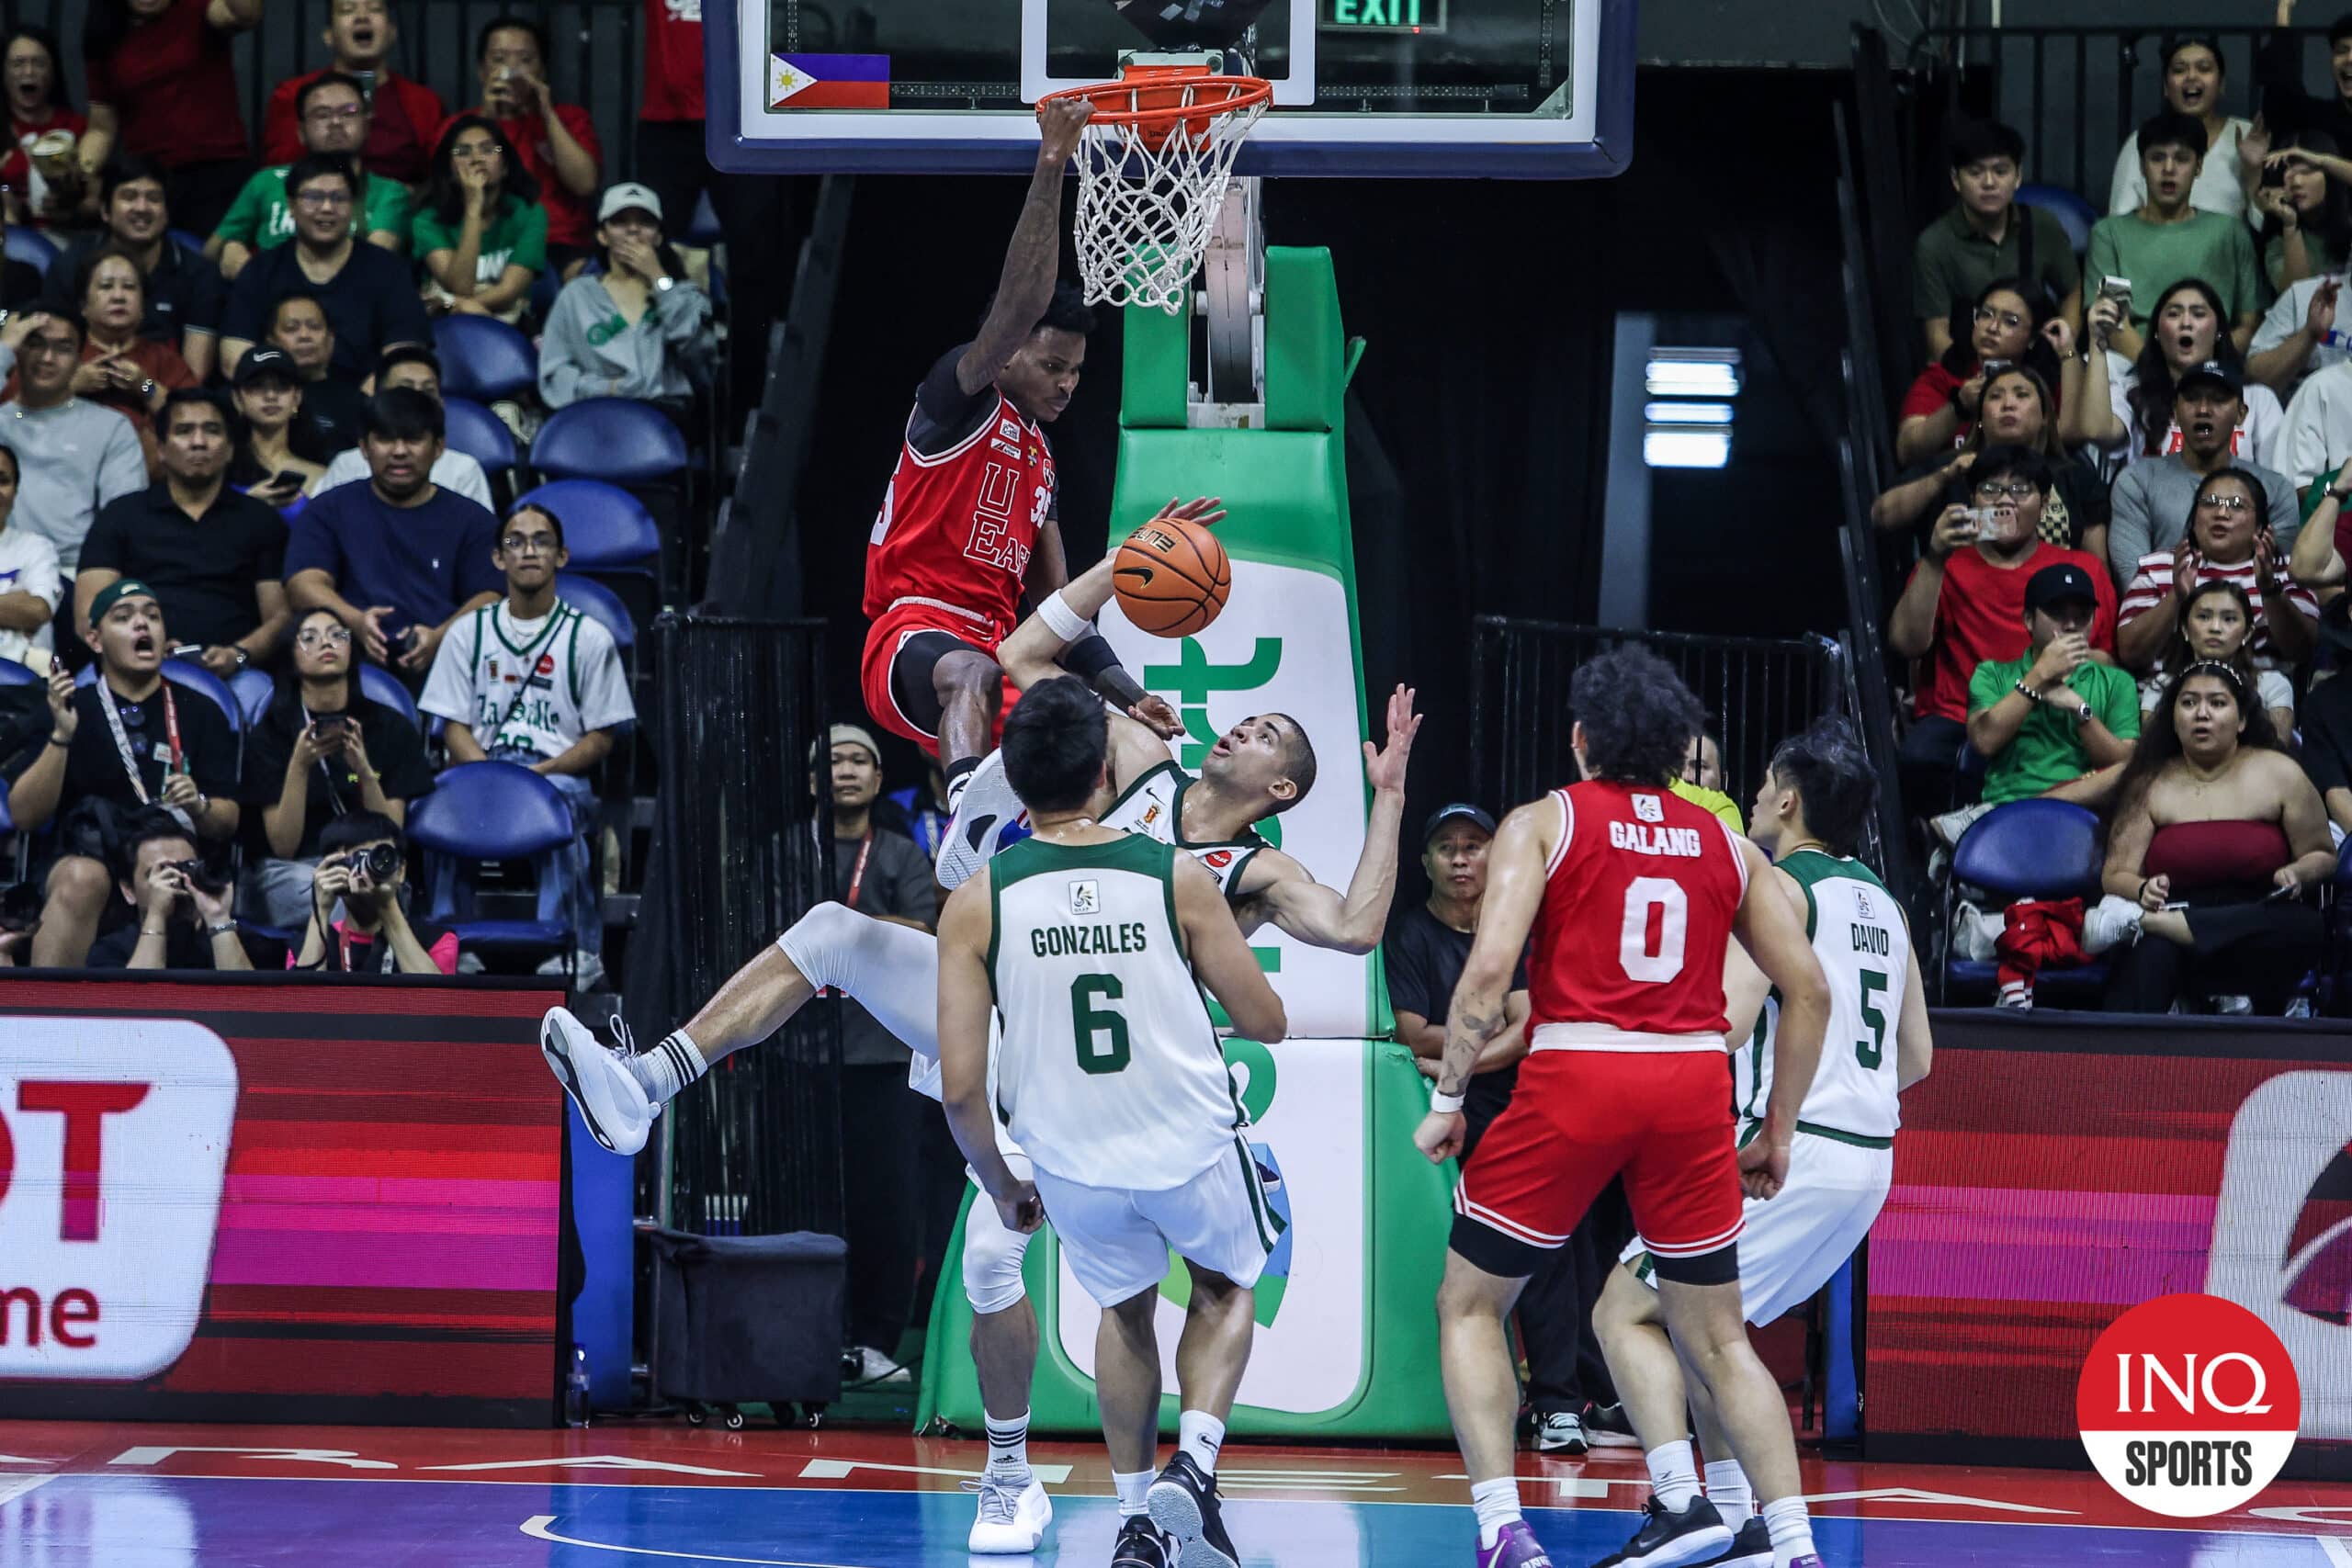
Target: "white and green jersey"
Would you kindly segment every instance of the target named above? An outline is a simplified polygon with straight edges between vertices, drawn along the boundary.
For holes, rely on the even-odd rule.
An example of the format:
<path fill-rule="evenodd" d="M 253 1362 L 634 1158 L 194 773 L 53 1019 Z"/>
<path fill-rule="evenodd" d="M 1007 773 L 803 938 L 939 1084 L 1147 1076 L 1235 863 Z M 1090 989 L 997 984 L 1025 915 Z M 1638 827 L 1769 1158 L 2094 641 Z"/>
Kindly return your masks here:
<path fill-rule="evenodd" d="M 1894 1034 L 1905 999 L 1910 952 L 1907 926 L 1899 904 L 1864 863 L 1811 850 L 1800 850 L 1778 863 L 1803 886 L 1807 901 L 1807 932 L 1828 983 L 1832 1006 L 1816 1074 L 1800 1110 L 1798 1130 L 1866 1146 L 1890 1146 L 1899 1122 Z M 1762 1118 L 1769 1105 L 1780 1000 L 1777 989 L 1769 998 L 1750 1041 L 1734 1053 L 1736 1112 L 1744 1122 Z"/>
<path fill-rule="evenodd" d="M 1170 761 L 1161 762 L 1130 783 L 1101 819 L 1102 825 L 1146 837 L 1193 855 L 1216 878 L 1228 900 L 1241 897 L 1236 889 L 1241 874 L 1258 852 L 1269 847 L 1265 840 L 1251 829 L 1234 840 L 1202 842 L 1186 841 L 1180 833 L 1183 793 L 1197 781 Z"/>
<path fill-rule="evenodd" d="M 1235 1131 L 1246 1122 L 1184 948 L 1175 908 L 1173 848 L 1132 833 L 1114 841 L 1073 846 L 1030 839 L 1000 852 L 989 865 L 992 932 L 988 959 L 1002 1032 L 996 1062 L 996 1102 L 1015 1140 L 1041 1169 L 1069 1182 L 1102 1188 L 1159 1191 L 1183 1185 L 1217 1160 L 1232 1158 Z"/>

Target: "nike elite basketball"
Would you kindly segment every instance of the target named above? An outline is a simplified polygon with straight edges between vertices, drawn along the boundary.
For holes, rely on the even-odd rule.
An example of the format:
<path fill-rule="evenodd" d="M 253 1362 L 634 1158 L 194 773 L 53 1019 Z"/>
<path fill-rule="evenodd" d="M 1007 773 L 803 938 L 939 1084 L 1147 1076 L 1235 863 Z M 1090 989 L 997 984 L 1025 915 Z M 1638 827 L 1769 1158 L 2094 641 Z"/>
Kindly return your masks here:
<path fill-rule="evenodd" d="M 1158 519 L 1136 530 L 1120 547 L 1114 571 L 1117 600 L 1127 619 L 1139 630 L 1164 637 L 1196 634 L 1214 621 L 1226 604 L 1232 580 L 1227 551 L 1209 528 L 1177 519 Z"/>

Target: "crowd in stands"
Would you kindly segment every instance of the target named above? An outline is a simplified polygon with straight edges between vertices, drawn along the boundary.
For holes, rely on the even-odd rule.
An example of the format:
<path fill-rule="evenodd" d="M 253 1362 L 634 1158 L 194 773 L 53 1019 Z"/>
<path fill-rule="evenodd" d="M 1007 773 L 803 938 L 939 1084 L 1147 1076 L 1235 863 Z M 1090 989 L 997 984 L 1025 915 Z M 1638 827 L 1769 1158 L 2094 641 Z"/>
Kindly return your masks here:
<path fill-rule="evenodd" d="M 2109 192 L 2020 194 L 2030 152 L 2018 130 L 1980 120 L 1950 133 L 1951 206 L 1917 236 L 1913 270 L 1920 370 L 1894 417 L 1898 472 L 1870 513 L 1914 556 L 1887 626 L 1887 646 L 1912 669 L 1901 757 L 1906 800 L 1919 811 L 1933 876 L 1957 898 L 1951 956 L 2000 960 L 1997 1001 L 2030 1008 L 2039 979 L 2092 964 L 2110 1010 L 2304 1011 L 2324 936 L 2316 887 L 2331 879 L 2352 813 L 2346 737 L 2352 643 L 2339 513 L 2352 487 L 2352 337 L 2335 324 L 2352 239 L 2352 100 L 2305 94 L 2297 37 L 2281 31 L 2256 62 L 2261 114 L 2231 118 L 2228 62 L 2212 38 L 2176 36 L 2163 46 L 2164 104 L 2119 151 Z M 2096 884 L 1994 897 L 1966 879 L 1964 842 L 2028 800 L 2063 801 L 2098 814 L 2102 858 Z M 2352 57 L 2352 16 L 2330 29 L 2335 59 Z M 2078 242 L 2061 219 L 2105 209 Z"/>
<path fill-rule="evenodd" d="M 400 27 L 391 0 L 332 0 L 318 67 L 277 85 L 250 141 L 229 47 L 262 19 L 262 0 L 94 0 L 81 24 L 88 101 L 71 101 L 59 38 L 38 26 L 9 28 L 0 53 L 11 130 L 0 165 L 0 223 L 32 231 L 0 276 L 0 832 L 41 904 L 38 921 L 0 932 L 0 964 L 449 971 L 460 957 L 458 935 L 429 923 L 407 877 L 409 814 L 450 769 L 484 764 L 537 775 L 576 831 L 550 863 L 568 945 L 545 964 L 591 985 L 601 972 L 604 785 L 636 710 L 608 598 L 566 583 L 563 519 L 452 444 L 436 323 L 464 314 L 506 324 L 536 379 L 466 424 L 503 422 L 520 463 L 547 414 L 596 398 L 648 403 L 692 438 L 706 431 L 720 332 L 702 263 L 672 242 L 686 215 L 647 185 L 611 181 L 590 115 L 550 89 L 546 33 L 528 17 L 495 17 L 476 36 L 474 98 L 455 107 L 390 67 Z M 648 58 L 649 116 L 698 119 L 670 76 Z M 652 53 L 685 70 L 685 39 L 663 38 Z"/>

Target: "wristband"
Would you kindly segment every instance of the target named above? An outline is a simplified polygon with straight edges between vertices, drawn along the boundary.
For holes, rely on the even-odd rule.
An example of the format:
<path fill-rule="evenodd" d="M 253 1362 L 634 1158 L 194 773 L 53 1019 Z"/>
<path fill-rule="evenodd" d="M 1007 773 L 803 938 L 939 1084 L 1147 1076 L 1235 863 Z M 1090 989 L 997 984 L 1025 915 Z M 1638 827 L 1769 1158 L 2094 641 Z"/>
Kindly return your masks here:
<path fill-rule="evenodd" d="M 233 935 L 236 930 L 234 922 L 225 921 L 218 924 L 209 925 L 204 929 L 208 939 L 216 939 L 223 935 Z"/>
<path fill-rule="evenodd" d="M 2024 679 L 2020 678 L 2016 684 L 2015 689 L 2018 694 L 2025 697 L 2030 703 L 2040 704 L 2045 700 L 2043 694 L 2029 685 Z"/>
<path fill-rule="evenodd" d="M 1037 615 L 1065 645 L 1077 641 L 1091 630 L 1091 623 L 1079 615 L 1069 605 L 1060 590 L 1046 596 L 1037 608 Z"/>
<path fill-rule="evenodd" d="M 1432 1112 L 1443 1114 L 1459 1113 L 1463 1109 L 1466 1096 L 1462 1093 L 1449 1094 L 1433 1089 L 1430 1099 L 1430 1108 Z"/>

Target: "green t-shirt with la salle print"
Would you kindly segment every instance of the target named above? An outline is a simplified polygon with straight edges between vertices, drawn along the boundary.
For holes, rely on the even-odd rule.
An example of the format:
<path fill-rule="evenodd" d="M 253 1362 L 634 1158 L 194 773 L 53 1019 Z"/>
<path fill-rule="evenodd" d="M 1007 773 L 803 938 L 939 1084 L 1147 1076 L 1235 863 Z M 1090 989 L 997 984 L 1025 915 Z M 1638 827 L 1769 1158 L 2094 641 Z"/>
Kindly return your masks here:
<path fill-rule="evenodd" d="M 475 276 L 478 286 L 500 283 L 506 267 L 513 265 L 537 274 L 546 266 L 547 214 L 543 207 L 510 196 L 503 197 L 495 213 L 483 227 Z M 462 214 L 456 222 L 447 223 L 430 208 L 419 208 L 412 223 L 412 253 L 421 261 L 435 251 L 456 251 L 463 227 Z"/>

